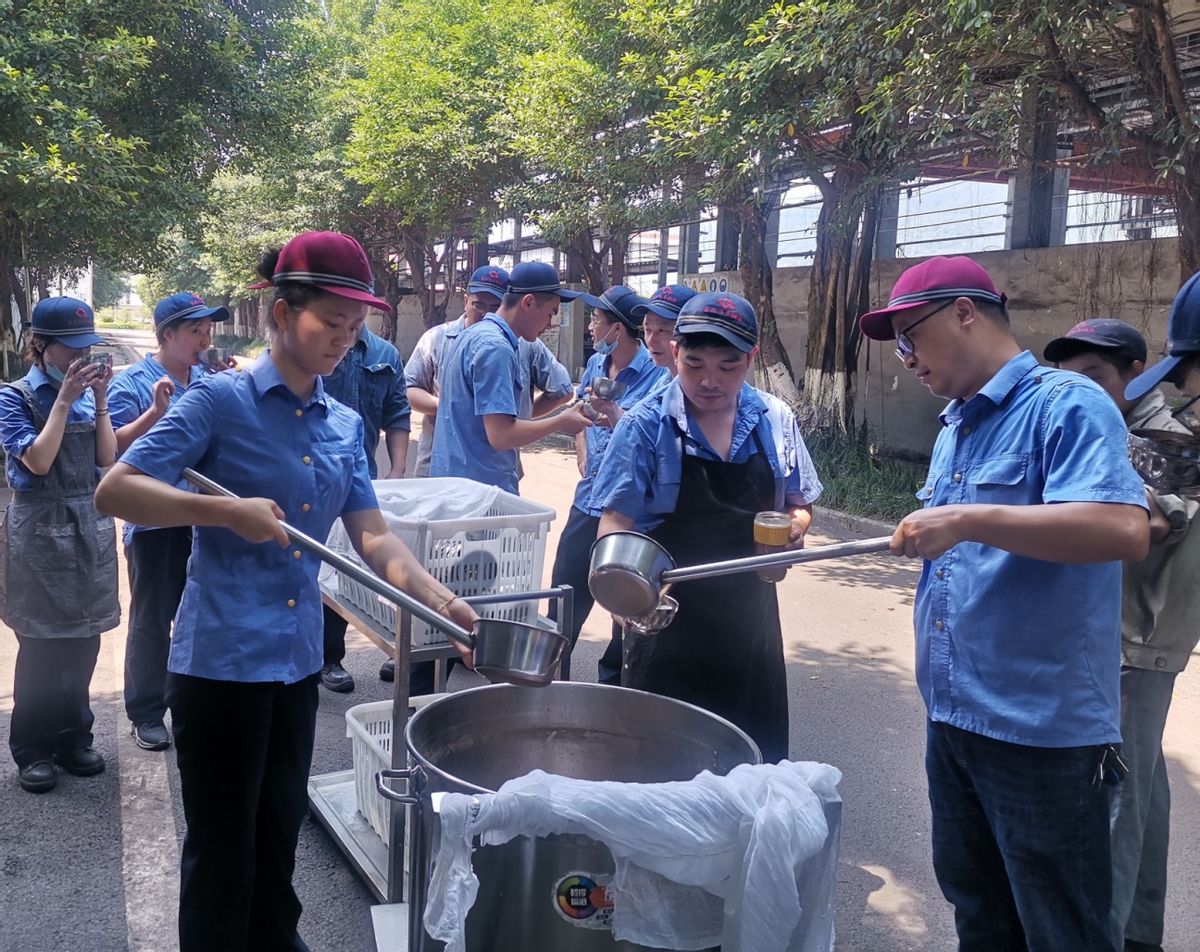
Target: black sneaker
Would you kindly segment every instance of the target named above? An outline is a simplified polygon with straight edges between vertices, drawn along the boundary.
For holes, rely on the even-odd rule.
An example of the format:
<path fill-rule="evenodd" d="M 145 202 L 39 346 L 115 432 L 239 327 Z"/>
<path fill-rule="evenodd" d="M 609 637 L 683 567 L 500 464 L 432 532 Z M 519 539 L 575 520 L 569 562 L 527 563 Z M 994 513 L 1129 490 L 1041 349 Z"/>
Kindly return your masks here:
<path fill-rule="evenodd" d="M 346 671 L 340 663 L 331 663 L 323 666 L 320 672 L 320 679 L 325 688 L 335 693 L 348 693 L 353 691 L 355 686 L 353 676 Z"/>
<path fill-rule="evenodd" d="M 169 748 L 171 741 L 169 733 L 162 722 L 138 724 L 131 725 L 131 733 L 140 748 L 151 751 L 160 751 Z"/>
<path fill-rule="evenodd" d="M 61 751 L 54 755 L 54 762 L 70 773 L 77 776 L 90 776 L 98 774 L 105 770 L 105 762 L 103 757 L 91 747 L 85 747 L 71 750 Z"/>
<path fill-rule="evenodd" d="M 394 682 L 395 676 L 395 663 L 394 659 L 389 659 L 380 667 L 379 676 L 382 681 L 389 682 Z"/>
<path fill-rule="evenodd" d="M 55 787 L 57 779 L 55 767 L 48 761 L 38 761 L 19 769 L 19 782 L 22 788 L 28 792 L 35 793 L 42 793 L 50 791 Z"/>

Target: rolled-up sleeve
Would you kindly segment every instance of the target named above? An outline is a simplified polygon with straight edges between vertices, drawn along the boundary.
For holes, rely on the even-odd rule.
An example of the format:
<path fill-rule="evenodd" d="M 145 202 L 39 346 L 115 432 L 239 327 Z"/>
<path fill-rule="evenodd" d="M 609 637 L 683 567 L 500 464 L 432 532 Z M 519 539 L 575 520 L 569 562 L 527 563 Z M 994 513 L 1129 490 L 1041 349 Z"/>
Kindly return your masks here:
<path fill-rule="evenodd" d="M 422 335 L 404 367 L 404 376 L 406 387 L 414 387 L 425 390 L 431 393 L 435 392 L 435 362 L 433 350 L 433 338 L 436 330 L 430 330 Z"/>
<path fill-rule="evenodd" d="M 15 459 L 19 459 L 37 437 L 37 431 L 30 412 L 20 391 L 12 387 L 0 388 L 0 443 L 3 447 L 5 454 Z"/>
<path fill-rule="evenodd" d="M 1147 508 L 1144 486 L 1130 462 L 1127 447 L 1127 432 L 1123 419 L 1109 396 L 1093 383 L 1082 381 L 1061 384 L 1056 393 L 1046 403 L 1042 424 L 1044 481 L 1043 501 L 1047 503 L 1064 502 L 1101 502 L 1129 504 Z"/>
<path fill-rule="evenodd" d="M 790 470 L 786 478 L 784 497 L 786 506 L 799 506 L 810 505 L 818 499 L 824 488 L 793 416 L 790 437 L 787 442 L 793 451 L 789 460 Z"/>
<path fill-rule="evenodd" d="M 647 431 L 642 419 L 628 414 L 620 419 L 614 429 L 601 465 L 595 477 L 591 498 L 592 506 L 602 510 L 611 510 L 638 521 L 649 512 L 648 488 L 653 484 L 654 466 L 654 434 Z"/>

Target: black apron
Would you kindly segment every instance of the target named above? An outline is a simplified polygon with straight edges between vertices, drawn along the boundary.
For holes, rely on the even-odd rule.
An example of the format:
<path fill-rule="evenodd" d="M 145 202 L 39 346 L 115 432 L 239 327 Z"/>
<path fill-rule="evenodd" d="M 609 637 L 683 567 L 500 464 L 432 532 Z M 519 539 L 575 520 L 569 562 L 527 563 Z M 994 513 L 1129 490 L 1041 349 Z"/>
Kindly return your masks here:
<path fill-rule="evenodd" d="M 117 627 L 120 620 L 115 524 L 112 517 L 96 512 L 93 499 L 96 486 L 95 422 L 90 420 L 66 424 L 58 454 L 46 476 L 34 476 L 32 490 L 15 491 L 0 528 L 0 618 L 17 633 L 28 638 L 88 638 Z M 21 393 L 39 432 L 47 425 L 30 386 L 22 380 L 8 385 Z"/>
<path fill-rule="evenodd" d="M 788 709 L 785 665 L 775 585 L 762 581 L 754 572 L 680 583 L 669 591 L 680 605 L 672 624 L 655 635 L 627 635 L 627 657 L 623 685 L 689 702 L 727 719 L 748 733 L 761 749 L 765 763 L 774 763 L 788 756 Z M 757 512 L 775 509 L 775 476 L 756 429 L 754 436 L 758 451 L 742 464 L 683 455 L 680 490 L 675 510 L 650 534 L 682 566 L 754 555 L 753 520 Z"/>

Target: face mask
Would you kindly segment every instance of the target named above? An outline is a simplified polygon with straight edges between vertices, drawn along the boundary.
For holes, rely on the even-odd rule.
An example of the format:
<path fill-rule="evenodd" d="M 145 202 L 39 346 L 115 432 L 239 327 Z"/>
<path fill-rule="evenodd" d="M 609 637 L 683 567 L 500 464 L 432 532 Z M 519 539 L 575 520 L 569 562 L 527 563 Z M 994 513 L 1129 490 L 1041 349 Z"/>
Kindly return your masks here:
<path fill-rule="evenodd" d="M 49 364 L 45 364 L 44 369 L 47 376 L 57 384 L 61 384 L 65 378 L 65 373 L 54 366 Z"/>
<path fill-rule="evenodd" d="M 616 350 L 618 343 L 616 340 L 608 341 L 608 334 L 605 339 L 594 342 L 594 350 L 603 356 L 609 356 Z M 614 326 L 611 331 L 616 331 L 618 327 Z"/>

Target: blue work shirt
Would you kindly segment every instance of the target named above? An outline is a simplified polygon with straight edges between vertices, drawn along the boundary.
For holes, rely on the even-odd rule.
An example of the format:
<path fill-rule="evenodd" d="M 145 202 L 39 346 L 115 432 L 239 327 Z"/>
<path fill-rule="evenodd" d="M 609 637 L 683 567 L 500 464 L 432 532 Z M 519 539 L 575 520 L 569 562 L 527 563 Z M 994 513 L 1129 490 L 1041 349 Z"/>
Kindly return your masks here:
<path fill-rule="evenodd" d="M 616 381 L 627 384 L 628 389 L 616 403 L 621 409 L 627 411 L 655 389 L 664 376 L 669 376 L 666 370 L 655 365 L 649 352 L 640 342 L 632 362 L 617 374 Z M 613 427 L 594 425 L 584 431 L 586 442 L 586 474 L 578 483 L 573 503 L 574 507 L 592 516 L 601 516 L 601 510 L 593 506 L 591 500 L 592 488 L 613 434 Z M 576 396 L 583 397 L 596 378 L 608 376 L 612 357 L 594 353 L 587 363 Z"/>
<path fill-rule="evenodd" d="M 108 404 L 114 429 L 118 429 L 135 421 L 153 405 L 153 387 L 163 376 L 170 376 L 167 370 L 151 355 L 146 355 L 142 360 L 119 373 L 111 382 L 108 389 Z M 205 376 L 205 371 L 199 366 L 191 366 L 186 385 L 172 378 L 175 387 L 170 399 L 171 407 L 180 399 L 187 388 Z M 128 547 L 134 533 L 143 531 L 147 528 L 126 522 L 123 531 L 123 542 Z M 179 484 L 179 488 L 190 489 L 190 485 L 184 481 Z"/>
<path fill-rule="evenodd" d="M 371 479 L 377 478 L 376 452 L 381 430 L 411 430 L 411 411 L 407 398 L 404 371 L 397 349 L 390 343 L 363 326 L 360 336 L 331 374 L 322 379 L 326 394 L 359 413 L 364 423 L 364 442 Z"/>
<path fill-rule="evenodd" d="M 521 395 L 517 337 L 507 323 L 496 314 L 488 314 L 482 320 L 463 331 L 452 349 L 442 376 L 439 409 L 430 465 L 430 476 L 456 476 L 499 487 L 514 494 L 518 493 L 517 456 L 516 450 L 495 450 L 488 441 L 483 421 L 484 415 L 497 414 L 519 418 Z"/>
<path fill-rule="evenodd" d="M 1119 699 L 1121 563 L 1063 564 L 1023 557 L 980 543 L 963 541 L 924 566 L 915 601 L 916 679 L 931 719 L 1006 742 L 1050 748 L 1106 744 L 1119 741 Z M 1113 400 L 1092 382 L 1076 374 L 1041 367 L 1027 350 L 1011 360 L 970 401 L 953 401 L 944 412 L 926 484 L 918 494 L 927 507 L 965 503 L 1023 506 L 1067 502 L 1099 502 L 1146 506 L 1145 491 L 1128 458 L 1125 425 Z"/>
<path fill-rule="evenodd" d="M 635 528 L 643 533 L 656 527 L 675 509 L 681 484 L 683 454 L 714 460 L 722 459 L 691 420 L 678 378 L 643 399 L 618 421 L 593 486 L 591 505 L 593 511 L 612 510 L 634 519 Z M 763 446 L 776 478 L 775 509 L 812 504 L 823 491 L 792 411 L 781 401 L 744 383 L 738 395 L 728 462 L 743 463 Z"/>
<path fill-rule="evenodd" d="M 539 390 L 553 397 L 566 397 L 573 389 L 569 373 L 541 339 L 530 341 L 518 338 L 518 366 L 521 387 L 519 417 L 526 420 L 532 417 L 534 392 Z M 407 387 L 418 387 L 440 398 L 440 380 L 448 357 L 466 326 L 463 314 L 455 320 L 431 328 L 422 335 L 404 367 Z M 424 416 L 418 446 L 414 476 L 428 476 L 437 416 Z"/>
<path fill-rule="evenodd" d="M 26 491 L 33 488 L 35 477 L 18 459 L 35 440 L 39 431 L 23 395 L 11 386 L 0 387 L 0 441 L 6 456 L 6 469 L 8 484 L 13 490 Z M 34 398 L 44 417 L 48 417 L 59 392 L 59 387 L 35 364 L 23 378 L 34 391 Z M 94 396 L 90 387 L 68 408 L 67 424 L 95 420 Z"/>
<path fill-rule="evenodd" d="M 362 440 L 363 422 L 355 412 L 326 396 L 320 379 L 306 404 L 287 388 L 267 353 L 244 372 L 222 372 L 194 384 L 149 432 L 126 451 L 122 462 L 172 485 L 179 482 L 183 468 L 193 467 L 242 497 L 267 496 L 278 504 L 290 524 L 314 538 L 325 540 L 334 520 L 344 513 L 377 508 Z M 273 542 L 253 544 L 225 528 L 196 527 L 184 592 L 175 623 L 168 666 L 171 672 L 224 681 L 294 683 L 317 672 L 323 664 L 322 601 L 317 579 L 320 560 L 292 546 L 281 548 Z"/>

